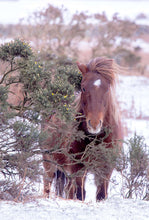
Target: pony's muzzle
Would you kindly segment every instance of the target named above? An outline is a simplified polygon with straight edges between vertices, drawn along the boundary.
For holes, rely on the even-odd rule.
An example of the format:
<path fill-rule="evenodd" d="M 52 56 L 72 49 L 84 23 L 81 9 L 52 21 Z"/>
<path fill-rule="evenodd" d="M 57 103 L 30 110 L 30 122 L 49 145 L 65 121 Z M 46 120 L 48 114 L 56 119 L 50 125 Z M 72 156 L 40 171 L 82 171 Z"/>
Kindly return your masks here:
<path fill-rule="evenodd" d="M 88 132 L 92 134 L 96 134 L 100 133 L 102 126 L 102 120 L 98 120 L 100 121 L 98 123 L 93 121 L 89 119 L 87 122 L 87 126 Z"/>

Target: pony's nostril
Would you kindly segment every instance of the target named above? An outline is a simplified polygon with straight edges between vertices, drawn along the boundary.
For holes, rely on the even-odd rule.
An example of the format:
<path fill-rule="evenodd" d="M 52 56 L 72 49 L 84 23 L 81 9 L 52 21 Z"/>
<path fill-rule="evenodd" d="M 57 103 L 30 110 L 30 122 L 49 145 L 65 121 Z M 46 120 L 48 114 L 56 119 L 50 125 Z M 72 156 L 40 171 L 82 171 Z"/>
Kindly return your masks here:
<path fill-rule="evenodd" d="M 102 120 L 99 121 L 99 125 L 101 128 L 102 124 Z"/>
<path fill-rule="evenodd" d="M 91 128 L 91 120 L 88 120 L 88 124 Z"/>

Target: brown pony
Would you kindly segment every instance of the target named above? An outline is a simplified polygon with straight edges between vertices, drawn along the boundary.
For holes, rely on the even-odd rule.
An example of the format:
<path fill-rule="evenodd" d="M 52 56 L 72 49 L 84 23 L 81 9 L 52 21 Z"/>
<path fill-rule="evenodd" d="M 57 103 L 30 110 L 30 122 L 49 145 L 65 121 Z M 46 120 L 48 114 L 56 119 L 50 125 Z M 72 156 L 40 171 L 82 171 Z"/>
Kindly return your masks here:
<path fill-rule="evenodd" d="M 67 185 L 69 192 L 67 197 L 71 199 L 76 198 L 82 200 L 86 199 L 85 198 L 84 179 L 87 172 L 90 171 L 94 173 L 95 177 L 95 183 L 97 187 L 96 199 L 99 200 L 103 199 L 107 197 L 108 184 L 114 167 L 112 163 L 105 164 L 104 160 L 101 162 L 100 152 L 97 147 L 104 144 L 106 149 L 110 149 L 117 148 L 119 153 L 120 146 L 119 142 L 122 138 L 122 133 L 121 124 L 118 111 L 118 105 L 115 98 L 115 93 L 114 86 L 115 88 L 116 69 L 112 59 L 102 58 L 95 58 L 86 65 L 78 63 L 78 67 L 82 74 L 81 91 L 78 107 L 78 111 L 82 116 L 77 119 L 78 123 L 78 131 L 83 131 L 86 137 L 79 140 L 74 140 L 70 142 L 71 138 L 69 138 L 69 146 L 67 154 L 54 154 L 53 156 L 55 161 L 60 165 L 65 164 L 64 169 L 65 173 L 73 176 Z M 44 183 L 44 192 L 49 193 L 51 184 L 54 177 L 54 174 L 57 168 L 55 165 L 47 162 L 52 159 L 48 151 L 47 153 L 43 154 L 44 165 L 46 172 L 46 177 Z M 86 165 L 89 160 L 89 156 L 84 157 L 87 151 L 87 147 L 91 145 L 98 151 L 93 151 L 92 160 L 99 160 L 94 168 Z M 55 145 L 56 138 L 54 138 L 55 132 L 52 139 L 42 148 L 45 149 L 49 149 Z M 61 140 L 61 144 L 67 145 L 66 140 Z M 73 156 L 67 156 L 68 154 Z M 86 158 L 83 161 L 82 158 Z M 70 133 L 69 137 L 71 137 Z"/>

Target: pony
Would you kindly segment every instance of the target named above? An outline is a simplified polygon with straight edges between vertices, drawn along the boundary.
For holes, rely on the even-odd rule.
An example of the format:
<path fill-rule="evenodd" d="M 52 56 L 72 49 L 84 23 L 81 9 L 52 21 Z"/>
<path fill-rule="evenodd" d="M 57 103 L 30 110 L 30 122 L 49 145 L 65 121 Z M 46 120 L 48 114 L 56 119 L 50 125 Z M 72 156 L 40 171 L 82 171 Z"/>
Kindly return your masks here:
<path fill-rule="evenodd" d="M 49 153 L 50 148 L 57 144 L 56 134 L 58 136 L 58 131 L 52 131 L 51 139 L 46 140 L 46 144 L 42 147 L 46 151 L 43 155 L 43 162 L 46 173 L 46 177 L 44 180 L 44 193 L 49 194 L 52 182 L 57 169 L 58 169 L 63 165 L 63 170 L 60 169 L 67 177 L 72 176 L 69 180 L 67 186 L 68 193 L 67 198 L 72 199 L 76 198 L 80 200 L 84 200 L 86 195 L 85 188 L 85 183 L 86 173 L 90 171 L 95 175 L 95 183 L 97 188 L 96 197 L 97 201 L 107 198 L 108 186 L 115 164 L 106 160 L 104 155 L 111 151 L 111 149 L 115 149 L 116 158 L 121 151 L 122 145 L 120 141 L 123 137 L 122 127 L 120 117 L 118 105 L 115 94 L 115 88 L 117 67 L 112 59 L 98 57 L 93 59 L 87 64 L 77 63 L 78 68 L 82 74 L 81 89 L 77 104 L 77 114 L 76 118 L 77 122 L 77 132 L 82 131 L 86 137 L 73 139 L 71 134 L 72 128 L 70 128 L 70 133 L 63 136 L 63 138 L 60 145 L 63 146 L 67 153 L 54 153 L 53 155 Z M 63 123 L 55 118 L 53 120 L 53 124 L 58 124 L 59 129 L 63 127 Z M 51 157 L 54 157 L 55 164 L 48 163 L 51 161 Z M 44 129 L 46 130 L 50 123 L 45 123 Z M 88 149 L 92 149 L 92 153 L 87 155 Z M 94 166 L 90 166 L 94 161 L 97 162 Z M 63 180 L 62 186 L 64 183 L 64 178 L 60 178 Z M 101 149 L 105 148 L 105 152 Z M 59 166 L 54 166 L 59 163 Z M 61 187 L 63 192 L 64 187 Z M 50 128 L 48 132 L 51 132 Z"/>

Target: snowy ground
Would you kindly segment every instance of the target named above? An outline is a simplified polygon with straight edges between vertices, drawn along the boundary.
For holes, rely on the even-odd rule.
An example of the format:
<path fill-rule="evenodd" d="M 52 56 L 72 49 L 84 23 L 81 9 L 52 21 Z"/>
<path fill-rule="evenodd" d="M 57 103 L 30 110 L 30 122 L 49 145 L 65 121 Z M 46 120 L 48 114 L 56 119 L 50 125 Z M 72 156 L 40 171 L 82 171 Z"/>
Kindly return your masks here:
<path fill-rule="evenodd" d="M 50 200 L 44 199 L 33 202 L 22 204 L 24 203 L 17 203 L 19 204 L 7 202 L 0 203 L 0 219 L 5 220 L 63 220 L 149 220 L 149 202 L 141 201 L 125 200 L 117 198 L 111 198 L 107 200 L 99 203 L 93 204 L 91 203 L 89 204 L 76 201 L 60 200 L 61 199 Z"/>
<path fill-rule="evenodd" d="M 54 198 L 46 199 L 41 198 L 31 202 L 23 203 L 17 203 L 4 201 L 0 201 L 0 219 L 5 220 L 48 220 L 46 219 L 53 220 L 92 220 L 90 219 L 99 220 L 149 220 L 149 202 L 139 200 L 123 199 L 121 194 L 121 190 L 120 186 L 121 182 L 120 178 L 116 172 L 112 175 L 118 180 L 119 184 L 117 186 L 110 184 L 109 193 L 109 197 L 107 200 L 97 203 L 95 201 L 95 193 L 96 189 L 94 185 L 91 174 L 86 183 L 87 197 L 85 202 L 66 200 L 53 197 Z M 149 78 L 140 77 L 132 76 L 121 76 L 119 81 L 119 85 L 117 89 L 117 93 L 123 115 L 123 121 L 128 128 L 128 132 L 125 138 L 133 136 L 134 132 L 145 137 L 145 141 L 149 146 L 149 104 L 148 106 L 149 100 L 148 92 L 149 90 Z"/>
<path fill-rule="evenodd" d="M 148 133 L 149 127 L 149 107 L 148 102 L 149 104 L 149 98 L 148 94 L 149 90 L 149 78 L 145 77 L 137 76 L 120 76 L 119 79 L 119 84 L 117 88 L 117 92 L 119 103 L 120 101 L 120 106 L 122 113 L 122 117 L 124 122 L 124 126 L 128 127 L 127 128 L 127 134 L 124 135 L 127 137 L 131 137 L 136 132 L 137 136 L 138 135 L 144 136 L 146 142 L 149 146 L 149 131 Z"/>

